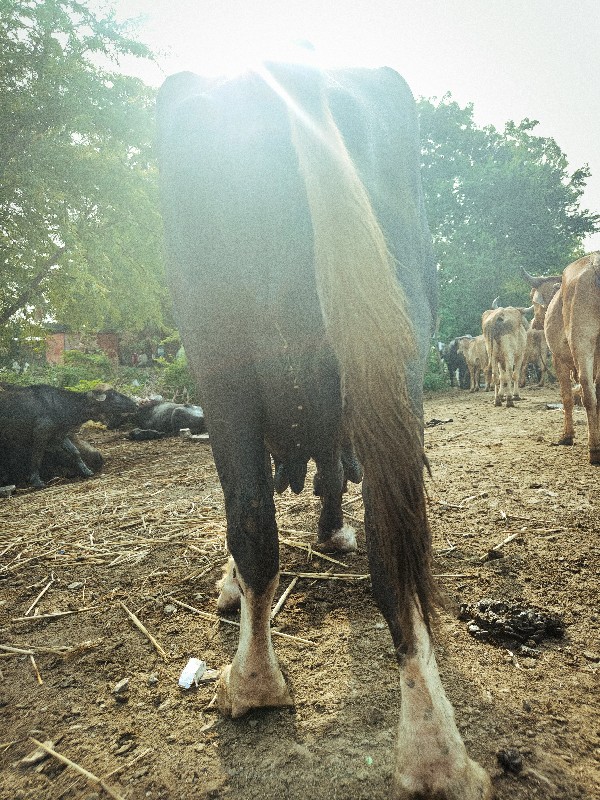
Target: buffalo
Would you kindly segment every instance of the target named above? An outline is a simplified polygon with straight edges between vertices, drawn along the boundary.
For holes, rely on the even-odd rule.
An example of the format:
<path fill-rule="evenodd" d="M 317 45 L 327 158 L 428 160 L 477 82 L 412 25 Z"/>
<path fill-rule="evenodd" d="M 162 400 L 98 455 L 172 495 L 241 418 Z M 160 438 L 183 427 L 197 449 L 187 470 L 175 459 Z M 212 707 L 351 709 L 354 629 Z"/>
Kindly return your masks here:
<path fill-rule="evenodd" d="M 72 438 L 72 434 L 87 420 L 114 421 L 137 412 L 137 405 L 134 400 L 108 387 L 100 387 L 84 393 L 75 392 L 43 384 L 21 387 L 4 384 L 0 394 L 0 452 L 4 471 L 14 469 L 15 460 L 20 462 L 27 475 L 27 482 L 35 488 L 44 488 L 40 472 L 44 459 L 66 455 L 68 462 L 75 466 L 80 474 L 87 477 L 94 473 L 85 462 Z"/>
<path fill-rule="evenodd" d="M 351 449 L 362 463 L 366 537 L 374 595 L 390 629 L 400 666 L 401 718 L 396 749 L 393 797 L 482 800 L 490 795 L 489 776 L 468 757 L 437 671 L 429 630 L 436 591 L 431 570 L 431 547 L 424 492 L 422 383 L 436 306 L 436 275 L 421 186 L 418 124 L 414 99 L 401 77 L 391 69 L 349 69 L 325 73 L 304 66 L 271 64 L 231 80 L 209 80 L 186 72 L 167 78 L 158 96 L 159 162 L 169 282 L 186 355 L 199 386 L 218 473 L 224 493 L 231 564 L 223 586 L 222 603 L 241 606 L 239 646 L 232 663 L 222 670 L 218 692 L 219 709 L 237 717 L 256 707 L 289 705 L 293 702 L 272 646 L 269 617 L 280 574 L 272 460 L 277 464 L 278 484 L 301 492 L 310 458 L 316 462 L 315 490 L 323 503 L 317 531 L 319 547 L 342 550 L 355 548 L 355 535 L 344 526 L 341 505 Z"/>
<path fill-rule="evenodd" d="M 201 434 L 205 432 L 206 428 L 203 409 L 199 405 L 185 404 L 179 404 L 174 402 L 161 400 L 155 400 L 141 403 L 133 420 L 140 430 L 151 430 L 168 435 L 175 435 L 183 428 L 188 428 L 192 434 Z"/>

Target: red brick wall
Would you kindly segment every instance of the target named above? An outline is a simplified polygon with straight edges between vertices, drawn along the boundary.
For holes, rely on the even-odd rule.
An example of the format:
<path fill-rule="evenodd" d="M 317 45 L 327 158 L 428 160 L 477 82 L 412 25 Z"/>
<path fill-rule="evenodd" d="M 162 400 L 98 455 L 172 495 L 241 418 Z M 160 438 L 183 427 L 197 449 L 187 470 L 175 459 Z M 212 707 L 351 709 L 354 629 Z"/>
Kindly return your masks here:
<path fill-rule="evenodd" d="M 81 335 L 76 333 L 56 333 L 54 334 L 48 334 L 46 338 L 46 362 L 53 364 L 57 364 L 63 361 L 64 352 L 68 350 L 79 349 L 84 350 L 87 344 L 82 341 Z M 111 333 L 102 333 L 95 336 L 85 336 L 88 346 L 96 347 L 104 352 L 112 361 L 118 361 L 118 335 Z"/>
<path fill-rule="evenodd" d="M 53 364 L 57 364 L 62 362 L 65 348 L 65 333 L 55 333 L 46 335 L 46 362 Z"/>

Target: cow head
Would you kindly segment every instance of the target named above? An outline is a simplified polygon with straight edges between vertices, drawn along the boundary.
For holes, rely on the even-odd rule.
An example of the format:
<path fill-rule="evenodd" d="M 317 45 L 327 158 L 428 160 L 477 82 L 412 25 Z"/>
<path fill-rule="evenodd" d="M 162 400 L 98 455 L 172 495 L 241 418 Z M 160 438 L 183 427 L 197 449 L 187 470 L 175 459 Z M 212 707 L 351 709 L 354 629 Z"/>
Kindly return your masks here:
<path fill-rule="evenodd" d="M 551 300 L 561 284 L 562 275 L 546 276 L 532 276 L 521 266 L 521 271 L 526 281 L 531 287 L 531 291 L 530 296 L 533 304 L 534 318 L 531 326 L 535 329 L 543 329 L 546 310 Z"/>

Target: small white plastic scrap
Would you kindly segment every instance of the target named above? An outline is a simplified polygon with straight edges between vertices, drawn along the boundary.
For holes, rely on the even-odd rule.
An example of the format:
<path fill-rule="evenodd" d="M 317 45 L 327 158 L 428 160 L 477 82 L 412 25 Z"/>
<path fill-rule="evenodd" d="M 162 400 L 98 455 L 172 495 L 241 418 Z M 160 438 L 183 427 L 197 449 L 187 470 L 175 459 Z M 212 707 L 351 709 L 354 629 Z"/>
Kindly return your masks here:
<path fill-rule="evenodd" d="M 186 665 L 181 674 L 178 683 L 181 688 L 189 689 L 193 683 L 198 687 L 198 682 L 206 670 L 206 663 L 198 658 L 191 658 Z"/>

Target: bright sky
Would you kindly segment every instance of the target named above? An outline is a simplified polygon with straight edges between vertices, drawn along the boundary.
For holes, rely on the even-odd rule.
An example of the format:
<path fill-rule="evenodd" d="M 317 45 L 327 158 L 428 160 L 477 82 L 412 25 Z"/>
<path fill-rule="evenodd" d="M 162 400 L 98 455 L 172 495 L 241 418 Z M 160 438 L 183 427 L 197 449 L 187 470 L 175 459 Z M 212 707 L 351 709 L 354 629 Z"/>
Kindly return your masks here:
<path fill-rule="evenodd" d="M 391 0 L 166 0 L 111 0 L 120 19 L 142 16 L 138 37 L 161 53 L 158 68 L 135 71 L 147 82 L 158 85 L 166 75 L 183 69 L 212 74 L 238 71 L 261 58 L 289 58 L 288 43 L 310 40 L 324 65 L 391 66 L 405 76 L 415 96 L 440 97 L 449 91 L 461 105 L 473 102 L 476 122 L 502 128 L 507 120 L 521 121 L 524 117 L 540 120 L 535 133 L 554 138 L 568 158 L 570 172 L 588 162 L 592 171 L 582 205 L 600 214 L 600 0 Z M 600 232 L 586 242 L 586 250 L 600 249 Z"/>

